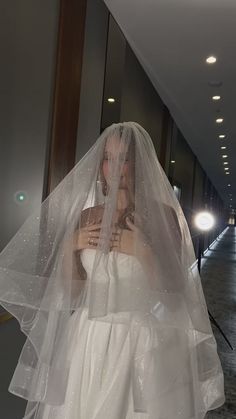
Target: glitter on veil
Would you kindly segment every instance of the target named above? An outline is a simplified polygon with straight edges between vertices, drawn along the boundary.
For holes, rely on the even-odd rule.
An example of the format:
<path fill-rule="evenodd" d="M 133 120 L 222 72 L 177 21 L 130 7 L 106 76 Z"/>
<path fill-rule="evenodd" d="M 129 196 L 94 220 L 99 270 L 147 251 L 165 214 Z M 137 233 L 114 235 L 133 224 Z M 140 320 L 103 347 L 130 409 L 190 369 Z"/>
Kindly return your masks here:
<path fill-rule="evenodd" d="M 207 410 L 220 406 L 224 402 L 223 375 L 208 315 L 199 275 L 196 268 L 194 251 L 190 234 L 183 212 L 172 188 L 159 162 L 150 135 L 136 122 L 125 122 L 111 125 L 103 132 L 91 148 L 35 212 L 23 225 L 0 254 L 0 304 L 18 320 L 22 331 L 27 337 L 9 387 L 10 392 L 28 401 L 25 418 L 42 419 L 42 406 L 46 404 L 57 407 L 63 405 L 67 388 L 72 353 L 73 329 L 69 325 L 74 314 L 86 311 L 89 320 L 123 325 L 129 334 L 133 399 L 135 412 L 148 412 L 150 419 L 180 418 L 189 419 L 182 401 L 188 399 L 192 419 L 203 418 Z M 93 261 L 89 276 L 81 262 L 81 251 L 77 247 L 78 231 L 99 221 L 100 225 L 98 241 L 93 249 Z M 134 225 L 132 232 L 133 240 L 129 249 L 129 264 L 122 268 L 129 272 L 125 281 L 119 281 L 119 268 L 123 262 L 119 248 L 112 248 L 113 232 L 131 232 L 127 215 Z M 129 160 L 127 183 L 130 204 L 121 218 L 114 223 L 118 192 L 122 178 L 122 170 Z M 148 331 L 148 339 L 141 349 L 138 343 L 141 331 Z M 105 180 L 102 167 L 105 158 L 108 167 L 109 183 Z M 104 155 L 105 145 L 110 141 L 112 153 Z M 167 410 L 160 411 L 160 406 L 165 406 Z M 112 253 L 112 265 L 110 259 Z"/>

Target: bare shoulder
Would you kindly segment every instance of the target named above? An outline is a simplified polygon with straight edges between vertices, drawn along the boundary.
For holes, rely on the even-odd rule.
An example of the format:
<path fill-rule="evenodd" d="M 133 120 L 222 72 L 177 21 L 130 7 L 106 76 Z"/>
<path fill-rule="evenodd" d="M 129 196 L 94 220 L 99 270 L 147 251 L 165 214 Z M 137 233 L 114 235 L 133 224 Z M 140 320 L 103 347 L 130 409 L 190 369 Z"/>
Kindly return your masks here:
<path fill-rule="evenodd" d="M 98 222 L 103 213 L 104 209 L 103 205 L 98 205 L 96 206 L 87 208 L 82 211 L 81 216 L 81 227 L 83 227 L 87 224 L 86 223 Z"/>

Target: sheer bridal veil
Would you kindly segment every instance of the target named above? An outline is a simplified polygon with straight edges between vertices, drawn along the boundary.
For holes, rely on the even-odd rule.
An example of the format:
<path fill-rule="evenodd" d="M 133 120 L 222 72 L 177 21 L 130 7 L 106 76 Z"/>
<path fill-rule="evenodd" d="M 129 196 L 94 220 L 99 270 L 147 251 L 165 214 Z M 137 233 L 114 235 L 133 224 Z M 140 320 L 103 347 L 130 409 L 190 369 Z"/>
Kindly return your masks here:
<path fill-rule="evenodd" d="M 70 363 L 70 346 L 71 338 L 67 326 L 74 311 L 87 309 L 88 319 L 123 324 L 130 336 L 131 357 L 134 352 L 141 327 L 145 327 L 158 338 L 155 344 L 144 353 L 139 354 L 139 359 L 150 371 L 142 381 L 134 368 L 134 387 L 140 396 L 134 398 L 134 410 L 139 412 L 139 403 L 148 403 L 148 398 L 166 400 L 167 405 L 173 388 L 188 387 L 189 395 L 193 400 L 193 418 L 200 418 L 206 411 L 222 404 L 224 399 L 222 371 L 208 315 L 199 275 L 194 263 L 195 256 L 190 234 L 184 215 L 172 188 L 158 160 L 150 136 L 140 125 L 134 122 L 125 122 L 112 125 L 105 130 L 86 154 L 18 231 L 0 255 L 0 302 L 18 321 L 23 332 L 27 338 L 9 387 L 9 391 L 28 400 L 30 408 L 44 402 L 55 406 L 63 404 L 67 386 Z M 92 271 L 89 281 L 80 257 L 84 247 L 94 254 Z M 128 254 L 127 279 L 121 283 L 117 266 L 121 261 L 120 254 Z M 148 379 L 153 364 L 164 370 L 165 380 L 158 384 L 158 373 L 155 379 Z M 128 205 L 117 219 L 117 198 L 120 193 L 128 198 Z M 82 245 L 79 247 L 79 231 L 84 233 L 84 241 L 80 238 Z M 112 254 L 113 270 L 108 262 Z M 175 401 L 181 412 L 180 402 Z"/>

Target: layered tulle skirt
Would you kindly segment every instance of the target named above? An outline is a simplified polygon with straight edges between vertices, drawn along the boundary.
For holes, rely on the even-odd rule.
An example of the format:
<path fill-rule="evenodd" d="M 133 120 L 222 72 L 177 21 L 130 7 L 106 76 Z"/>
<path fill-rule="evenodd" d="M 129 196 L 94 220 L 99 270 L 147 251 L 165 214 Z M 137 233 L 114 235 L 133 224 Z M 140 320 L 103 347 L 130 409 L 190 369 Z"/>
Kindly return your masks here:
<path fill-rule="evenodd" d="M 71 361 L 67 389 L 64 404 L 60 406 L 43 405 L 42 410 L 42 419 L 193 419 L 204 418 L 206 410 L 212 406 L 220 393 L 222 385 L 222 374 L 209 367 L 209 372 L 204 382 L 200 383 L 196 372 L 200 368 L 195 352 L 190 353 L 189 340 L 189 333 L 171 328 L 162 329 L 154 326 L 155 322 L 146 319 L 138 314 L 130 322 L 130 313 L 117 313 L 103 320 L 93 319 L 88 319 L 88 310 L 84 308 L 73 313 L 68 324 L 67 336 L 71 343 L 68 355 Z M 61 360 L 63 372 L 63 357 Z"/>

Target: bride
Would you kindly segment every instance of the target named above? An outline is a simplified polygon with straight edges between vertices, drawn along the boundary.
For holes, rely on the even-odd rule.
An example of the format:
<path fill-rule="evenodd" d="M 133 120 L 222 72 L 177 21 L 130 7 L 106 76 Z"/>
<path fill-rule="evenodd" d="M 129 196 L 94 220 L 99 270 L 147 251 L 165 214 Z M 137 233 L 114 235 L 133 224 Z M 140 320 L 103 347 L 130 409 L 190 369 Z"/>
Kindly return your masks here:
<path fill-rule="evenodd" d="M 195 257 L 188 226 L 176 197 L 159 163 L 149 135 L 141 126 L 131 121 L 112 125 L 105 130 L 93 146 L 42 205 L 37 214 L 33 214 L 0 255 L 0 303 L 17 318 L 27 338 L 9 387 L 9 391 L 28 400 L 24 419 L 203 419 L 207 411 L 224 403 L 223 375 L 198 273 L 194 264 Z"/>

